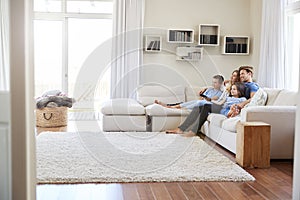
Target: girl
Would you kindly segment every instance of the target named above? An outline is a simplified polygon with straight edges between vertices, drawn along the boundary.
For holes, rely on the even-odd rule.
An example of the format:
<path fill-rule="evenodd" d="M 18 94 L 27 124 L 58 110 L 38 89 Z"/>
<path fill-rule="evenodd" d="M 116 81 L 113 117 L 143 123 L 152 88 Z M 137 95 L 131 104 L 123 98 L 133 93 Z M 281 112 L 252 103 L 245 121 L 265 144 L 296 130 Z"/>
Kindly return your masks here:
<path fill-rule="evenodd" d="M 225 102 L 224 103 L 220 112 L 220 114 L 222 114 L 228 117 L 233 117 L 233 112 L 234 114 L 236 108 L 236 104 L 240 103 L 246 100 L 247 100 L 244 96 L 245 87 L 243 83 L 237 82 L 231 86 L 230 93 L 231 94 L 227 97 Z"/>

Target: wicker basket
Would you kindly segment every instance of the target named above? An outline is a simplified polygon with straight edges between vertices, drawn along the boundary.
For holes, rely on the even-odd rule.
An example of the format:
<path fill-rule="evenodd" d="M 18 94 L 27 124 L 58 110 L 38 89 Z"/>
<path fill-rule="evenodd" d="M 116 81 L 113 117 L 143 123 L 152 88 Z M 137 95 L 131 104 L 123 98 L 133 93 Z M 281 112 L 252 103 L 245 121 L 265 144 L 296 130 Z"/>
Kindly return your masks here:
<path fill-rule="evenodd" d="M 41 127 L 54 127 L 67 126 L 68 116 L 67 111 L 68 113 L 68 108 L 63 106 L 64 107 L 55 107 L 49 108 L 51 107 L 47 107 L 40 109 L 36 109 L 36 126 Z"/>

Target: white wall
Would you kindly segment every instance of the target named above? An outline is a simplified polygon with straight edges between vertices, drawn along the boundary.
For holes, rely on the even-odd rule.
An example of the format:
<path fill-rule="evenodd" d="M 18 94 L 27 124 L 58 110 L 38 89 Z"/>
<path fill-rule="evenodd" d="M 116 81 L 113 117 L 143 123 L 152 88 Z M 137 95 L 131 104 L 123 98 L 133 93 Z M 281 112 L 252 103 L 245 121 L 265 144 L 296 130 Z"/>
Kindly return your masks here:
<path fill-rule="evenodd" d="M 142 82 L 156 82 L 171 85 L 183 84 L 200 85 L 210 84 L 212 75 L 219 73 L 223 74 L 228 79 L 233 70 L 244 64 L 252 65 L 256 68 L 258 64 L 259 41 L 260 29 L 260 17 L 261 15 L 260 0 L 201 0 L 176 1 L 172 0 L 148 0 L 146 2 L 144 30 L 144 34 L 159 34 L 163 37 L 162 48 L 163 51 L 159 53 L 150 53 L 144 52 L 144 65 L 141 77 Z M 221 43 L 223 35 L 247 35 L 251 37 L 250 52 L 250 56 L 241 56 L 221 55 L 222 46 L 214 47 L 205 47 L 205 53 L 202 61 L 191 64 L 185 61 L 175 61 L 175 47 L 181 44 L 171 44 L 166 42 L 167 29 L 172 28 L 186 28 L 195 30 L 195 45 L 198 40 L 198 24 L 219 24 L 221 28 Z"/>
<path fill-rule="evenodd" d="M 10 101 L 11 109 L 10 107 L 11 144 L 12 154 L 11 152 L 12 161 L 11 165 L 12 179 L 12 199 L 35 200 L 36 192 L 35 188 L 36 182 L 35 149 L 34 112 L 34 98 L 33 55 L 32 20 L 33 0 L 10 0 L 10 92 L 11 96 Z"/>

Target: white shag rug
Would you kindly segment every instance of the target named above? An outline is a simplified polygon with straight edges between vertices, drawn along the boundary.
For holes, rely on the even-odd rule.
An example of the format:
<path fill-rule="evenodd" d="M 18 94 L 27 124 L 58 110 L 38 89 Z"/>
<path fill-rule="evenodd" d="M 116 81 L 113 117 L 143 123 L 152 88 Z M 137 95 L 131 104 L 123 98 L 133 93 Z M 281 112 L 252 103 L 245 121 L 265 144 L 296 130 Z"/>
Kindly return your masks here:
<path fill-rule="evenodd" d="M 251 181 L 255 180 L 253 176 L 208 145 L 199 137 L 185 138 L 179 135 L 160 133 L 138 132 L 106 133 L 98 132 L 45 132 L 37 136 L 37 175 L 38 183 L 42 184 L 51 183 L 102 183 L 125 182 L 162 182 L 185 181 Z"/>

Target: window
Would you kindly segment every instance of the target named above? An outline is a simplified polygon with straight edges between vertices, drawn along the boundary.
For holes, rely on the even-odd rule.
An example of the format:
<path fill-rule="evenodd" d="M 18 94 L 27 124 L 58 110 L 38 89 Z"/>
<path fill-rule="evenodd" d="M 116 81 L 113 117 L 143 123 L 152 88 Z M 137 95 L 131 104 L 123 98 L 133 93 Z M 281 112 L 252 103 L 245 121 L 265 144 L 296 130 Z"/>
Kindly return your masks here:
<path fill-rule="evenodd" d="M 34 11 L 37 12 L 61 12 L 62 2 L 61 0 L 34 0 Z"/>
<path fill-rule="evenodd" d="M 69 19 L 68 22 L 68 83 L 68 93 L 73 94 L 75 84 L 77 76 L 80 70 L 83 63 L 90 53 L 103 42 L 110 38 L 112 35 L 112 23 L 110 19 Z M 102 91 L 100 96 L 96 97 L 92 96 L 86 96 L 84 100 L 88 100 L 90 98 L 108 98 L 109 93 L 102 93 L 105 91 Z M 104 90 L 108 92 L 110 90 Z M 84 40 L 81 38 L 85 38 Z"/>
<path fill-rule="evenodd" d="M 71 98 L 74 91 L 74 85 L 79 71 L 83 63 L 92 51 L 112 36 L 112 11 L 113 5 L 112 0 L 95 0 L 91 1 L 81 0 L 34 0 L 34 9 L 35 13 L 34 20 L 34 45 L 35 49 L 34 53 L 35 61 L 35 96 L 40 96 L 45 90 L 58 89 L 68 94 Z M 108 70 L 97 86 L 97 94 L 99 94 L 96 98 L 102 99 L 109 98 L 110 76 L 110 70 Z M 85 100 L 95 98 L 91 92 L 84 92 L 85 97 L 80 100 Z"/>
<path fill-rule="evenodd" d="M 287 24 L 286 55 L 286 65 L 288 69 L 286 69 L 287 71 L 285 79 L 288 80 L 287 87 L 289 89 L 291 89 L 297 91 L 299 86 L 298 87 L 299 79 L 299 74 L 300 52 L 300 26 L 299 28 L 300 20 L 300 1 L 292 0 L 293 1 L 288 1 L 288 5 L 286 9 L 287 19 Z"/>
<path fill-rule="evenodd" d="M 34 23 L 34 59 L 35 65 L 35 95 L 41 95 L 45 90 L 55 89 L 62 90 L 62 83 L 63 81 L 62 70 L 62 21 L 53 21 L 35 20 Z"/>

